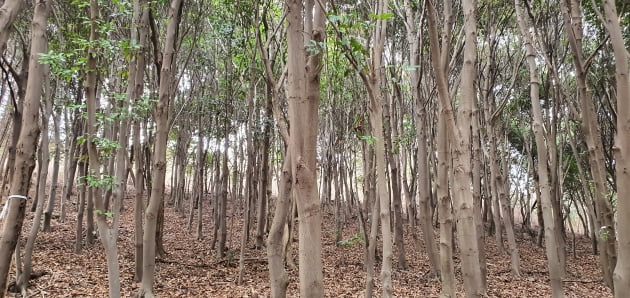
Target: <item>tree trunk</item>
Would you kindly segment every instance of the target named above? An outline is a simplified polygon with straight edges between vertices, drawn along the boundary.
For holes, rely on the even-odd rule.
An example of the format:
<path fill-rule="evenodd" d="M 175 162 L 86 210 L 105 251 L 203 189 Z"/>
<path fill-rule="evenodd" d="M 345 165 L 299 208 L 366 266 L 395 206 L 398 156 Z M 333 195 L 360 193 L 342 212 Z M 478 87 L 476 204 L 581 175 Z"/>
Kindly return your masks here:
<path fill-rule="evenodd" d="M 22 272 L 16 277 L 16 282 L 24 296 L 29 285 L 30 278 L 32 271 L 32 255 L 36 240 L 40 227 L 44 203 L 45 192 L 47 184 L 48 169 L 49 161 L 49 133 L 49 119 L 53 109 L 51 90 L 49 83 L 45 83 L 45 106 L 44 113 L 41 120 L 41 135 L 40 148 L 44 150 L 39 150 L 41 159 L 38 161 L 41 166 L 38 175 L 37 196 L 42 198 L 35 202 L 36 208 L 30 232 L 25 246 Z M 58 150 L 59 142 L 58 143 L 59 136 L 57 122 L 55 119 L 55 128 L 56 150 Z M 51 188 L 51 195 L 54 194 L 52 185 Z M 44 80 L 48 79 L 47 74 Z M 16 258 L 21 257 L 16 254 Z"/>
<path fill-rule="evenodd" d="M 64 173 L 64 182 L 60 206 L 60 222 L 65 222 L 66 212 L 66 204 L 70 199 L 74 185 L 77 168 L 81 154 L 76 154 L 81 151 L 81 146 L 77 142 L 78 137 L 83 133 L 83 127 L 84 121 L 80 115 L 80 111 L 78 108 L 74 113 L 72 127 L 72 135 L 71 144 L 68 153 L 65 157 L 67 166 Z M 77 86 L 76 99 L 75 104 L 80 104 L 83 97 L 83 91 L 79 83 Z"/>
<path fill-rule="evenodd" d="M 465 38 L 462 71 L 462 81 L 460 102 L 456 123 L 449 93 L 446 71 L 447 71 L 449 44 L 445 40 L 450 33 L 451 3 L 447 0 L 444 3 L 445 18 L 443 30 L 443 43 L 440 50 L 437 31 L 436 10 L 431 1 L 427 1 L 431 55 L 431 61 L 435 75 L 441 116 L 444 120 L 448 130 L 451 142 L 453 170 L 453 207 L 457 221 L 457 237 L 462 260 L 462 270 L 464 277 L 464 288 L 469 297 L 483 296 L 486 290 L 481 273 L 481 269 L 478 245 L 477 229 L 475 221 L 471 171 L 471 135 L 472 111 L 476 101 L 475 95 L 476 33 L 476 18 L 474 1 L 463 1 L 462 6 L 465 22 L 464 26 Z"/>
<path fill-rule="evenodd" d="M 442 293 L 443 297 L 455 297 L 456 285 L 455 273 L 453 259 L 453 217 L 449 192 L 448 174 L 449 166 L 448 160 L 449 156 L 448 139 L 448 133 L 444 117 L 440 116 L 438 120 L 438 153 L 437 176 L 436 189 L 438 200 L 439 229 L 440 233 L 439 241 L 440 245 L 440 266 Z"/>
<path fill-rule="evenodd" d="M 9 190 L 8 208 L 0 236 L 0 290 L 4 296 L 6 291 L 12 255 L 16 248 L 21 231 L 24 218 L 31 177 L 35 163 L 35 154 L 37 146 L 37 141 L 40 131 L 38 123 L 40 102 L 42 93 L 42 81 L 46 74 L 47 67 L 39 63 L 39 54 L 47 52 L 48 41 L 46 37 L 47 20 L 49 9 L 49 2 L 43 0 L 36 3 L 32 23 L 31 54 L 29 58 L 29 75 L 27 85 L 31 87 L 27 88 L 23 107 L 22 126 L 18 139 L 15 164 Z M 0 33 L 9 26 L 10 22 L 5 23 L 3 18 L 0 18 Z M 6 1 L 5 6 L 10 4 L 18 1 Z"/>
<path fill-rule="evenodd" d="M 216 223 L 218 223 L 218 245 L 216 253 L 218 258 L 223 258 L 226 254 L 227 232 L 227 210 L 229 182 L 228 154 L 229 148 L 229 133 L 227 128 L 225 129 L 224 144 L 224 153 L 221 162 L 220 194 L 218 194 L 217 214 Z"/>
<path fill-rule="evenodd" d="M 44 225 L 43 230 L 46 232 L 51 232 L 51 226 L 50 226 L 53 213 L 55 208 L 55 204 L 58 182 L 59 167 L 60 163 L 61 153 L 61 144 L 59 128 L 59 122 L 56 117 L 53 117 L 54 127 L 54 139 L 55 147 L 53 165 L 53 170 L 51 179 L 50 192 L 48 197 L 46 210 L 44 213 Z M 40 198 L 44 199 L 44 196 Z"/>
<path fill-rule="evenodd" d="M 615 154 L 616 166 L 617 196 L 618 200 L 617 205 L 617 225 L 618 257 L 613 275 L 615 297 L 623 297 L 630 293 L 630 227 L 630 184 L 626 183 L 630 180 L 630 144 L 630 108 L 630 83 L 628 61 L 628 54 L 622 30 L 620 26 L 615 1 L 603 0 L 604 11 L 603 21 L 609 34 L 613 48 L 615 61 L 615 73 L 617 97 L 617 133 L 613 150 Z M 612 226 L 599 231 L 600 235 L 604 232 L 609 237 L 614 237 L 614 231 Z"/>
<path fill-rule="evenodd" d="M 267 239 L 267 255 L 269 267 L 269 273 L 271 293 L 271 297 L 276 298 L 282 298 L 286 297 L 288 282 L 287 271 L 286 273 L 283 251 L 283 237 L 287 219 L 289 214 L 292 191 L 292 178 L 290 172 L 290 166 L 291 158 L 289 150 L 283 159 L 282 172 L 280 176 L 278 190 L 279 191 L 273 219 Z"/>
<path fill-rule="evenodd" d="M 134 281 L 139 283 L 142 279 L 143 271 L 143 244 L 142 229 L 143 231 L 142 217 L 145 205 L 144 200 L 144 176 L 143 171 L 145 165 L 142 150 L 143 146 L 141 143 L 141 120 L 138 119 L 133 122 L 133 138 L 132 145 L 135 163 L 135 177 L 134 186 L 135 190 L 134 207 L 134 245 L 135 249 L 134 260 Z M 148 0 L 138 0 L 134 2 L 134 16 L 132 34 L 137 30 L 138 43 L 140 48 L 136 54 L 135 59 L 135 76 L 133 90 L 131 100 L 140 105 L 144 88 L 144 74 L 146 67 L 146 53 L 148 45 L 149 8 L 148 4 Z"/>
<path fill-rule="evenodd" d="M 532 119 L 533 117 L 532 129 L 534 134 L 538 156 L 537 168 L 539 177 L 540 199 L 543 215 L 545 228 L 544 233 L 549 272 L 553 295 L 554 298 L 564 296 L 562 284 L 562 270 L 558 248 L 558 241 L 556 238 L 556 229 L 551 194 L 551 190 L 548 170 L 547 166 L 548 158 L 547 148 L 545 142 L 542 113 L 539 96 L 539 90 L 540 86 L 536 61 L 536 54 L 534 49 L 529 31 L 530 26 L 522 4 L 520 0 L 515 0 L 516 13 L 520 30 L 526 53 L 526 59 L 529 70 L 530 80 L 530 97 L 532 105 Z"/>
<path fill-rule="evenodd" d="M 116 242 L 118 233 L 116 224 L 112 229 L 109 225 L 105 201 L 100 185 L 102 183 L 91 184 L 104 178 L 102 176 L 101 164 L 98 149 L 94 140 L 97 136 L 96 111 L 99 104 L 97 96 L 97 54 L 94 46 L 90 46 L 88 50 L 87 64 L 86 89 L 85 87 L 87 112 L 87 146 L 89 159 L 88 186 L 93 195 L 94 209 L 96 216 L 96 222 L 99 233 L 100 239 L 104 247 L 108 271 L 109 291 L 110 297 L 120 297 L 120 273 L 118 261 L 118 251 Z M 91 45 L 97 41 L 100 37 L 97 31 L 100 17 L 99 7 L 96 0 L 90 0 L 90 37 Z M 119 217 L 118 210 L 112 210 L 113 217 Z M 114 222 L 118 221 L 114 218 Z"/>
<path fill-rule="evenodd" d="M 373 295 L 373 289 L 375 285 L 374 276 L 375 278 L 375 263 L 376 255 L 377 239 L 379 222 L 380 204 L 379 200 L 373 200 L 373 206 L 369 214 L 371 214 L 370 223 L 370 234 L 367 242 L 367 246 L 366 263 L 365 261 L 367 275 L 366 280 L 366 298 L 371 298 Z M 369 171 L 373 171 L 373 167 L 370 167 Z"/>
<path fill-rule="evenodd" d="M 77 223 L 75 235 L 75 245 L 74 252 L 78 254 L 82 252 L 83 244 L 83 224 L 84 212 L 86 208 L 87 193 L 86 182 L 84 177 L 87 175 L 87 171 L 88 165 L 85 159 L 81 159 L 78 163 L 79 182 L 78 193 L 78 200 Z M 86 150 L 84 145 L 80 145 L 80 154 L 84 155 Z"/>
<path fill-rule="evenodd" d="M 592 94 L 588 89 L 587 76 L 588 65 L 586 65 L 582 49 L 582 36 L 583 32 L 581 4 L 574 0 L 561 0 L 563 19 L 573 56 L 578 92 L 578 97 L 581 110 L 582 126 L 581 126 L 588 149 L 590 170 L 594 181 L 594 199 L 597 213 L 595 229 L 599 231 L 603 226 L 603 231 L 606 235 L 598 235 L 599 259 L 604 281 L 608 287 L 613 288 L 613 271 L 615 267 L 616 259 L 615 242 L 616 235 L 612 207 L 607 197 L 609 192 L 606 179 L 605 159 L 601 141 L 601 130 L 596 117 Z"/>
<path fill-rule="evenodd" d="M 267 214 L 268 198 L 267 190 L 269 182 L 268 175 L 269 177 L 269 151 L 271 135 L 271 125 L 267 122 L 264 128 L 262 149 L 260 151 L 260 170 L 258 173 L 260 180 L 258 195 L 257 215 L 256 242 L 256 248 L 262 248 L 264 243 L 263 241 L 264 237 Z M 270 119 L 272 116 L 272 86 L 267 85 L 267 96 L 265 112 L 265 119 Z"/>
<path fill-rule="evenodd" d="M 428 143 L 427 134 L 428 126 L 426 123 L 426 109 L 422 94 L 420 87 L 420 83 L 422 78 L 422 69 L 416 68 L 410 72 L 411 84 L 411 94 L 414 101 L 415 110 L 414 116 L 416 131 L 417 146 L 416 163 L 417 188 L 416 192 L 418 199 L 419 208 L 420 226 L 425 244 L 431 267 L 431 275 L 436 277 L 440 276 L 439 254 L 437 244 L 434 238 L 434 233 L 432 224 L 430 176 L 428 157 Z M 421 57 L 421 51 L 423 47 L 423 36 L 424 30 L 419 29 L 413 17 L 414 13 L 408 2 L 406 2 L 407 27 L 407 39 L 410 44 L 410 65 L 420 65 Z M 421 25 L 424 15 L 422 15 L 421 20 L 418 21 Z M 415 222 L 415 215 L 410 219 Z M 419 241 L 415 246 L 419 247 Z"/>
<path fill-rule="evenodd" d="M 145 223 L 143 239 L 143 274 L 138 296 L 143 297 L 154 297 L 153 286 L 155 275 L 156 234 L 159 209 L 163 204 L 165 188 L 166 156 L 166 150 L 169 130 L 168 113 L 170 99 L 173 95 L 172 77 L 175 71 L 175 45 L 181 14 L 181 8 L 183 0 L 171 0 L 168 12 L 168 21 L 161 68 L 158 101 L 154 111 L 154 117 L 156 121 L 156 133 L 152 165 L 152 174 L 150 198 L 145 213 Z"/>
<path fill-rule="evenodd" d="M 392 200 L 394 218 L 394 240 L 397 250 L 398 267 L 404 270 L 408 268 L 404 243 L 402 207 L 401 191 L 398 156 L 399 148 L 394 148 L 392 142 L 392 138 L 396 138 L 395 131 L 392 127 L 396 125 L 397 121 L 396 114 L 396 100 L 402 100 L 402 92 L 399 85 L 394 84 L 394 93 L 392 96 L 391 104 L 389 99 L 384 100 L 383 108 L 385 150 L 387 161 L 390 171 L 389 177 L 391 186 Z"/>
<path fill-rule="evenodd" d="M 18 0 L 6 0 L 0 8 L 0 54 L 4 54 L 6 47 L 10 34 L 11 27 L 22 8 L 24 1 Z"/>
<path fill-rule="evenodd" d="M 322 53 L 314 54 L 306 57 L 305 45 L 312 39 L 317 43 L 324 41 L 325 30 L 324 26 L 326 15 L 321 6 L 317 5 L 311 0 L 305 1 L 287 0 L 287 51 L 288 55 L 287 64 L 287 88 L 288 110 L 290 125 L 289 147 L 293 187 L 299 216 L 299 260 L 300 294 L 304 297 L 324 297 L 323 273 L 321 251 L 321 226 L 322 218 L 316 177 L 317 169 L 316 157 L 318 112 L 319 102 L 321 61 Z"/>

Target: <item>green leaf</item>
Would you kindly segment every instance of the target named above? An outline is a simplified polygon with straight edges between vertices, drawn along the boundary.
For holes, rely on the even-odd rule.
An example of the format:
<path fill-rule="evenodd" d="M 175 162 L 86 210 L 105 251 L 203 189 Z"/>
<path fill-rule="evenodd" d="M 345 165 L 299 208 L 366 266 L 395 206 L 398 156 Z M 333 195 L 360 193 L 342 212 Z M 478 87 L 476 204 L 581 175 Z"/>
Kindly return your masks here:
<path fill-rule="evenodd" d="M 386 20 L 391 18 L 395 15 L 392 13 L 388 13 L 378 14 L 371 13 L 369 16 L 372 18 L 379 20 Z"/>
<path fill-rule="evenodd" d="M 376 139 L 375 137 L 371 136 L 360 136 L 360 139 L 364 141 L 369 145 L 373 145 Z"/>
<path fill-rule="evenodd" d="M 338 15 L 335 15 L 332 14 L 328 15 L 328 21 L 330 22 L 334 22 L 341 21 L 342 19 L 342 17 Z"/>

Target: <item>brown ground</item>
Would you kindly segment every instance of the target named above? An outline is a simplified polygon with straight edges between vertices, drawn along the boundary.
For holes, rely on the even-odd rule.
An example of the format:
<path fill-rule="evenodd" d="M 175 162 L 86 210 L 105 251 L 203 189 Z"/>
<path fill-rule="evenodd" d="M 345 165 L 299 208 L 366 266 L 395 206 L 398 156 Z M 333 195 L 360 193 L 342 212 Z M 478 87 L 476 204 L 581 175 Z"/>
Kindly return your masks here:
<path fill-rule="evenodd" d="M 230 255 L 235 256 L 229 261 L 217 259 L 210 249 L 211 237 L 211 218 L 207 214 L 204 223 L 205 240 L 196 241 L 194 233 L 187 232 L 187 220 L 171 208 L 167 208 L 165 214 L 166 221 L 164 243 L 169 256 L 157 264 L 155 291 L 161 297 L 269 297 L 268 274 L 264 251 L 250 249 L 246 250 L 246 264 L 243 285 L 237 285 L 238 267 L 238 249 L 240 241 L 240 219 L 228 219 Z M 34 271 L 47 273 L 33 282 L 28 294 L 34 297 L 107 297 L 107 271 L 103 249 L 98 240 L 94 246 L 86 247 L 81 255 L 73 253 L 76 216 L 74 207 L 70 207 L 69 219 L 64 223 L 53 220 L 53 232 L 39 234 L 33 259 Z M 487 243 L 488 257 L 488 297 L 550 297 L 551 292 L 549 284 L 544 251 L 529 240 L 519 240 L 523 277 L 515 277 L 510 272 L 509 257 L 498 253 L 492 237 L 488 237 Z M 327 212 L 324 223 L 323 244 L 325 291 L 327 297 L 363 297 L 365 271 L 362 264 L 364 248 L 360 243 L 348 248 L 334 246 L 334 216 Z M 564 280 L 566 297 L 612 297 L 611 291 L 602 283 L 597 264 L 597 257 L 590 254 L 590 247 L 587 239 L 581 239 L 576 247 L 577 257 L 568 256 L 569 277 Z M 395 295 L 399 297 L 438 297 L 440 290 L 439 280 L 428 278 L 429 263 L 426 254 L 410 246 L 411 241 L 406 238 L 407 254 L 410 265 L 409 270 L 397 270 L 392 274 Z M 122 292 L 125 297 L 131 297 L 137 292 L 138 286 L 133 280 L 134 252 L 133 211 L 128 209 L 122 213 L 119 250 L 121 268 Z M 290 270 L 289 297 L 298 296 L 297 271 Z M 353 218 L 344 229 L 344 240 L 358 233 L 357 220 Z M 463 296 L 461 277 L 458 270 L 458 296 Z M 33 214 L 29 214 L 23 234 L 30 229 Z M 132 208 L 132 199 L 128 198 L 124 203 Z M 253 247 L 253 232 L 248 247 Z M 210 210 L 205 206 L 206 214 Z"/>

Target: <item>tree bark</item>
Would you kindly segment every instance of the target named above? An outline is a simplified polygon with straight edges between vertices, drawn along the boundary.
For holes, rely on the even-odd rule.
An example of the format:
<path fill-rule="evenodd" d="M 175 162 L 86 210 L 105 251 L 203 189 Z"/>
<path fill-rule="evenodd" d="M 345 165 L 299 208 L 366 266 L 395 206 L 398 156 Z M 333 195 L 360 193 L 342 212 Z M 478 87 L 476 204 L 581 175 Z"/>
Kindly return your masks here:
<path fill-rule="evenodd" d="M 170 99 L 173 95 L 172 80 L 175 70 L 175 48 L 176 38 L 180 21 L 182 5 L 183 0 L 171 0 L 168 12 L 168 21 L 162 61 L 161 65 L 158 101 L 154 111 L 154 117 L 156 121 L 156 133 L 152 165 L 152 171 L 151 190 L 149 202 L 145 212 L 145 224 L 143 238 L 143 273 L 138 297 L 154 297 L 153 286 L 155 275 L 156 234 L 159 209 L 163 204 L 165 188 L 166 158 L 166 151 L 169 129 L 168 114 Z"/>
<path fill-rule="evenodd" d="M 39 155 L 40 171 L 38 174 L 37 196 L 42 198 L 34 202 L 35 206 L 35 214 L 33 218 L 33 222 L 31 228 L 24 250 L 23 264 L 21 274 L 16 277 L 16 282 L 24 296 L 29 285 L 30 278 L 32 271 L 32 256 L 35 245 L 35 241 L 39 231 L 41 223 L 41 218 L 45 201 L 44 200 L 47 183 L 49 160 L 49 150 L 39 150 Z M 41 133 L 40 148 L 49 148 L 49 119 L 53 109 L 53 105 L 50 84 L 46 82 L 45 99 L 45 106 L 44 113 L 41 120 Z M 58 141 L 58 127 L 56 127 L 56 138 Z M 51 185 L 51 194 L 54 193 Z M 43 80 L 48 79 L 46 75 Z M 60 144 L 57 141 L 57 146 Z M 17 259 L 20 257 L 16 255 Z"/>
<path fill-rule="evenodd" d="M 139 282 L 142 280 L 143 270 L 143 250 L 142 233 L 143 227 L 142 220 L 142 216 L 144 212 L 144 166 L 141 139 L 141 119 L 135 119 L 132 126 L 133 136 L 132 145 L 135 163 L 135 177 L 134 186 L 135 190 L 134 207 L 134 245 L 135 249 L 134 260 L 134 281 Z M 148 39 L 149 11 L 148 0 L 136 0 L 134 3 L 134 26 L 132 26 L 132 35 L 137 29 L 137 34 L 139 49 L 135 56 L 135 61 L 131 61 L 130 68 L 135 68 L 135 77 L 133 81 L 134 85 L 130 100 L 134 101 L 137 104 L 141 104 L 144 87 L 144 74 L 146 67 L 146 51 L 148 51 Z"/>
<path fill-rule="evenodd" d="M 6 0 L 0 8 L 0 54 L 4 54 L 6 48 L 6 44 L 9 38 L 11 27 L 22 8 L 24 1 L 20 0 Z"/>
<path fill-rule="evenodd" d="M 54 127 L 54 141 L 55 147 L 53 163 L 53 170 L 51 180 L 49 197 L 48 198 L 45 212 L 44 213 L 44 232 L 51 232 L 51 221 L 52 217 L 55 207 L 56 196 L 58 184 L 58 180 L 59 168 L 61 156 L 61 144 L 59 128 L 59 122 L 56 117 L 53 117 Z M 41 148 L 47 148 L 46 146 Z M 43 195 L 42 199 L 45 197 Z"/>
<path fill-rule="evenodd" d="M 529 30 L 530 26 L 525 14 L 523 6 L 520 0 L 515 0 L 516 13 L 519 26 L 526 53 L 526 59 L 529 71 L 530 79 L 530 97 L 532 105 L 532 115 L 533 121 L 532 126 L 538 155 L 537 168 L 539 177 L 540 199 L 543 215 L 545 228 L 544 233 L 549 272 L 553 295 L 554 298 L 560 297 L 564 296 L 562 285 L 562 269 L 560 261 L 558 242 L 556 238 L 556 228 L 551 195 L 551 191 L 548 168 L 547 169 L 548 157 L 548 153 L 543 130 L 543 119 L 539 96 L 540 82 L 538 76 L 538 71 L 536 63 L 536 55 Z"/>
<path fill-rule="evenodd" d="M 8 208 L 0 236 L 0 290 L 2 294 L 6 294 L 7 285 L 12 256 L 18 243 L 25 215 L 25 211 L 31 176 L 35 165 L 35 154 L 37 146 L 37 141 L 40 131 L 38 123 L 40 102 L 42 93 L 42 81 L 46 73 L 47 67 L 39 63 L 39 54 L 47 52 L 48 40 L 46 36 L 47 21 L 49 9 L 49 1 L 41 0 L 36 3 L 32 23 L 31 51 L 28 68 L 30 74 L 28 78 L 27 87 L 22 114 L 22 128 L 18 138 L 15 164 L 9 190 Z M 0 17 L 0 29 L 6 29 L 7 25 Z M 6 5 L 18 1 L 6 1 Z"/>
<path fill-rule="evenodd" d="M 426 108 L 421 93 L 420 85 L 422 78 L 422 70 L 420 66 L 410 72 L 411 88 L 411 94 L 414 101 L 415 108 L 414 115 L 417 142 L 416 167 L 417 187 L 416 194 L 418 198 L 420 223 L 420 227 L 431 267 L 431 275 L 436 277 L 440 276 L 439 255 L 437 244 L 434 238 L 434 233 L 432 224 L 430 176 L 428 157 L 427 125 L 425 120 L 426 116 Z M 421 51 L 423 47 L 423 36 L 424 30 L 419 29 L 417 24 L 421 24 L 425 17 L 424 13 L 417 22 L 414 17 L 414 13 L 411 6 L 408 1 L 405 1 L 407 35 L 407 39 L 410 45 L 410 49 L 409 60 L 411 65 L 421 65 Z M 415 220 L 415 216 L 411 217 L 412 225 Z M 420 10 L 416 14 L 421 13 L 425 10 Z M 418 241 L 416 247 L 420 246 Z"/>
<path fill-rule="evenodd" d="M 447 78 L 446 74 L 449 48 L 448 41 L 445 41 L 450 31 L 451 2 L 447 0 L 444 3 L 445 18 L 443 30 L 443 44 L 440 50 L 437 31 L 436 10 L 431 1 L 427 1 L 431 55 L 431 61 L 435 75 L 441 116 L 444 120 L 449 133 L 450 144 L 452 152 L 451 158 L 453 165 L 453 184 L 452 188 L 453 202 L 453 207 L 457 221 L 457 237 L 461 255 L 464 286 L 467 296 L 476 297 L 484 295 L 486 291 L 481 272 L 477 231 L 475 221 L 471 169 L 471 136 L 472 110 L 475 103 L 475 96 L 476 32 L 476 22 L 475 3 L 471 0 L 461 2 L 465 21 L 464 28 L 465 36 L 460 103 L 456 123 L 450 98 Z"/>
<path fill-rule="evenodd" d="M 630 174 L 629 170 L 630 166 L 630 84 L 628 61 L 628 53 L 620 24 L 615 1 L 603 0 L 604 12 L 602 18 L 610 37 L 614 53 L 615 63 L 615 74 L 617 97 L 617 133 L 613 150 L 615 155 L 616 164 L 617 198 L 617 210 L 618 214 L 617 221 L 617 241 L 618 257 L 613 275 L 614 291 L 615 297 L 623 297 L 630 293 L 630 227 L 630 191 Z M 613 227 L 607 227 L 604 231 L 600 230 L 600 234 L 604 232 L 610 235 Z"/>
<path fill-rule="evenodd" d="M 604 233 L 606 235 L 597 234 L 597 241 L 599 248 L 599 259 L 604 281 L 608 287 L 613 288 L 613 271 L 615 267 L 616 259 L 615 243 L 616 237 L 613 209 L 607 196 L 609 192 L 607 185 L 605 158 L 601 141 L 601 130 L 596 117 L 592 93 L 588 90 L 587 75 L 588 67 L 586 63 L 582 49 L 582 33 L 583 27 L 581 17 L 582 13 L 580 2 L 573 0 L 563 0 L 561 4 L 565 30 L 569 39 L 570 48 L 572 52 L 577 84 L 578 98 L 580 104 L 582 123 L 581 127 L 588 150 L 590 169 L 594 182 L 593 198 L 596 206 L 595 229 Z"/>
<path fill-rule="evenodd" d="M 292 180 L 290 170 L 290 164 L 291 158 L 288 150 L 283 162 L 281 175 L 280 176 L 278 189 L 279 191 L 273 219 L 267 239 L 267 255 L 269 266 L 269 272 L 271 293 L 271 297 L 276 298 L 285 298 L 288 284 L 288 278 L 285 266 L 283 251 L 283 241 L 282 241 L 287 219 L 289 214 L 292 191 Z"/>
<path fill-rule="evenodd" d="M 288 110 L 290 124 L 289 143 L 293 189 L 295 195 L 299 217 L 299 258 L 300 294 L 304 297 L 324 297 L 321 237 L 321 228 L 322 218 L 316 177 L 317 169 L 316 155 L 319 101 L 321 61 L 322 53 L 314 54 L 306 57 L 305 45 L 312 39 L 317 43 L 324 41 L 325 33 L 324 25 L 326 18 L 325 10 L 312 0 L 303 1 L 293 0 L 287 0 L 287 51 L 288 55 L 287 66 L 287 88 Z"/>

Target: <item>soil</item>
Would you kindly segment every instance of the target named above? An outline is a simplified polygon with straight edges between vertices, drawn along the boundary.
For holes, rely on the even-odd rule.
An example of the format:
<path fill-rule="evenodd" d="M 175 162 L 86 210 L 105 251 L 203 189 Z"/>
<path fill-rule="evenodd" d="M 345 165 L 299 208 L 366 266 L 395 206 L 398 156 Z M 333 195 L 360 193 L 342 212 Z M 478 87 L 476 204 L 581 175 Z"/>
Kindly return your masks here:
<path fill-rule="evenodd" d="M 168 206 L 165 210 L 165 223 L 164 246 L 168 256 L 158 259 L 154 289 L 158 297 L 268 297 L 270 293 L 265 249 L 254 249 L 254 231 L 252 230 L 245 254 L 246 261 L 242 285 L 237 285 L 242 212 L 231 212 L 228 221 L 228 257 L 219 259 L 211 248 L 212 231 L 211 207 L 206 200 L 204 208 L 204 238 L 196 241 L 197 235 L 187 230 L 188 222 L 187 217 Z M 52 223 L 52 233 L 40 232 L 33 257 L 35 275 L 28 292 L 30 297 L 108 297 L 107 270 L 103 248 L 98 240 L 92 245 L 86 245 L 81 254 L 74 254 L 76 218 L 75 204 L 68 202 L 68 219 L 63 224 L 56 218 Z M 518 277 L 511 273 L 509 256 L 498 252 L 493 237 L 487 236 L 486 241 L 488 278 L 488 297 L 551 297 L 545 253 L 531 238 L 519 237 L 522 276 Z M 326 297 L 363 297 L 365 280 L 364 247 L 361 241 L 349 241 L 341 247 L 335 244 L 334 215 L 332 208 L 324 207 L 323 253 L 325 292 Z M 573 244 L 568 242 L 567 268 L 568 274 L 564 281 L 565 297 L 612 297 L 612 293 L 603 283 L 596 256 L 592 254 L 589 239 L 579 237 L 575 246 L 576 256 L 572 256 Z M 413 247 L 411 237 L 406 237 L 405 242 L 409 266 L 407 270 L 396 269 L 392 275 L 394 295 L 398 297 L 438 297 L 440 292 L 439 280 L 429 276 L 429 262 L 423 247 Z M 129 193 L 124 202 L 126 208 L 121 214 L 121 224 L 118 245 L 123 297 L 132 297 L 137 293 L 139 286 L 134 280 L 134 243 L 133 196 Z M 350 239 L 359 234 L 358 218 L 348 218 L 343 233 L 343 239 Z M 299 297 L 297 269 L 288 269 L 289 283 L 288 296 Z M 455 257 L 458 286 L 458 297 L 464 297 L 457 251 Z M 33 213 L 29 213 L 24 226 L 23 239 L 31 226 Z M 294 241 L 292 252 L 297 263 L 297 241 Z M 380 286 L 377 279 L 375 295 L 380 296 Z M 13 293 L 9 297 L 21 297 Z M 377 264 L 377 275 L 381 267 Z"/>

